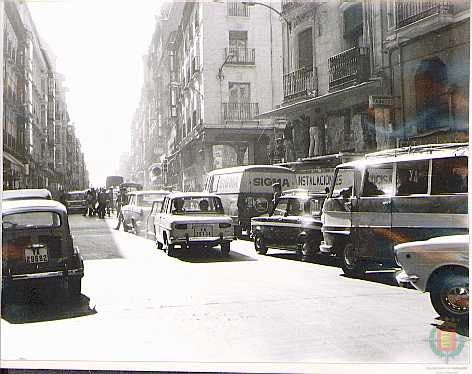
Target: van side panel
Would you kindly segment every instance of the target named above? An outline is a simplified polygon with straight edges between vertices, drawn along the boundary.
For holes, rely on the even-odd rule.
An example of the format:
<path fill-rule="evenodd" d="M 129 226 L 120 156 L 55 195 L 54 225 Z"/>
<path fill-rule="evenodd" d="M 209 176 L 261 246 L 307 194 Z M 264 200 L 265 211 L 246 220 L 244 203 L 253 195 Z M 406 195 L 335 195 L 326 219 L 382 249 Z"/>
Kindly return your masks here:
<path fill-rule="evenodd" d="M 446 235 L 468 234 L 468 198 L 467 194 L 454 194 L 452 195 L 441 195 L 433 196 L 429 195 L 419 196 L 396 196 L 392 198 L 392 241 L 396 244 L 412 241 L 425 240 L 435 237 Z"/>

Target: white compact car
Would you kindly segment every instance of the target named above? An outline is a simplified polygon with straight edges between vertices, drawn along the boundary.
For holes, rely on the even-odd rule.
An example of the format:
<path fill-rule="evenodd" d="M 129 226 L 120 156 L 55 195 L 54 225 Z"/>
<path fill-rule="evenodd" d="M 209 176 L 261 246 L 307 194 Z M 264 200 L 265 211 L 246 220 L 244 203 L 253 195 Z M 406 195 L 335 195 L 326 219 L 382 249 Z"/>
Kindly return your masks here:
<path fill-rule="evenodd" d="M 230 243 L 234 238 L 234 229 L 231 217 L 224 215 L 223 207 L 220 198 L 216 195 L 203 192 L 190 192 L 186 193 L 174 193 L 167 195 L 164 199 L 160 213 L 154 219 L 156 242 L 159 249 L 165 248 L 169 256 L 175 255 L 175 246 L 179 246 L 182 249 L 188 249 L 194 246 L 211 247 L 220 245 L 222 255 L 227 256 L 230 251 Z"/>
<path fill-rule="evenodd" d="M 433 238 L 425 241 L 418 241 L 395 245 L 395 255 L 397 263 L 404 269 L 397 274 L 397 282 L 401 285 L 410 283 L 417 289 L 424 292 L 429 292 L 432 304 L 437 313 L 444 318 L 467 319 L 469 311 L 469 235 L 452 235 Z"/>

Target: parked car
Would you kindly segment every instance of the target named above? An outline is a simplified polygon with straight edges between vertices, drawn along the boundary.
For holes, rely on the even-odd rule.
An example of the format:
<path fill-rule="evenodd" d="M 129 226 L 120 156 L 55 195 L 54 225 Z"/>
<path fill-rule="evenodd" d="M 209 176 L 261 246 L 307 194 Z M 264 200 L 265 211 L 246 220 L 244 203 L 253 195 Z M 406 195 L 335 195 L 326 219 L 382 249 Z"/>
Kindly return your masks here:
<path fill-rule="evenodd" d="M 40 199 L 3 201 L 2 206 L 2 287 L 4 291 L 22 282 L 51 282 L 59 280 L 67 283 L 70 298 L 78 298 L 81 293 L 81 281 L 84 274 L 84 264 L 78 249 L 73 244 L 73 239 L 70 232 L 66 208 L 60 203 L 52 200 Z"/>
<path fill-rule="evenodd" d="M 161 199 L 169 193 L 169 191 L 163 190 L 149 190 L 147 191 L 135 191 L 128 193 L 128 204 L 123 206 L 121 209 L 119 218 L 122 222 L 124 231 L 132 230 L 137 235 L 139 235 L 141 231 L 145 230 L 148 216 L 151 210 L 153 201 Z"/>
<path fill-rule="evenodd" d="M 228 256 L 230 249 L 230 243 L 234 238 L 234 229 L 231 217 L 224 214 L 223 206 L 220 198 L 216 195 L 203 192 L 190 192 L 186 193 L 174 193 L 167 195 L 164 199 L 161 212 L 156 218 L 154 222 L 156 237 L 156 242 L 159 249 L 165 248 L 169 256 L 175 255 L 175 247 L 178 246 L 182 249 L 189 249 L 195 246 L 199 246 L 212 247 L 220 245 L 222 255 Z"/>
<path fill-rule="evenodd" d="M 77 212 L 84 214 L 88 211 L 87 210 L 86 191 L 71 191 L 64 194 L 64 202 L 67 209 L 68 213 L 72 213 Z"/>
<path fill-rule="evenodd" d="M 47 199 L 52 200 L 52 196 L 49 190 L 45 189 L 20 189 L 16 190 L 6 190 L 2 191 L 2 201 L 13 200 L 39 199 Z"/>
<path fill-rule="evenodd" d="M 156 217 L 160 214 L 162 206 L 163 200 L 164 199 L 158 199 L 160 200 L 155 200 L 152 204 L 151 210 L 148 216 L 146 224 L 146 229 L 145 236 L 147 239 L 151 239 L 155 240 L 156 239 L 154 222 L 155 222 Z"/>
<path fill-rule="evenodd" d="M 397 263 L 404 269 L 396 275 L 398 284 L 402 285 L 408 282 L 420 291 L 429 292 L 432 304 L 437 313 L 444 318 L 468 319 L 469 309 L 469 235 L 453 235 L 433 238 L 425 241 L 417 241 L 401 244 L 395 246 L 395 256 Z"/>
<path fill-rule="evenodd" d="M 251 235 L 253 239 L 256 252 L 265 255 L 269 248 L 275 248 L 296 251 L 300 257 L 305 260 L 312 258 L 315 253 L 319 252 L 319 246 L 322 239 L 321 228 L 321 210 L 326 194 L 320 194 L 310 193 L 305 190 L 289 190 L 282 194 L 272 213 L 257 217 L 251 219 Z"/>
<path fill-rule="evenodd" d="M 442 144 L 393 149 L 366 155 L 363 159 L 342 164 L 337 166 L 329 195 L 323 206 L 322 229 L 324 240 L 320 247 L 321 252 L 337 255 L 346 274 L 362 274 L 371 264 L 380 265 L 385 267 L 396 266 L 394 258 L 394 245 L 406 242 L 428 239 L 439 236 L 468 234 L 468 144 Z"/>

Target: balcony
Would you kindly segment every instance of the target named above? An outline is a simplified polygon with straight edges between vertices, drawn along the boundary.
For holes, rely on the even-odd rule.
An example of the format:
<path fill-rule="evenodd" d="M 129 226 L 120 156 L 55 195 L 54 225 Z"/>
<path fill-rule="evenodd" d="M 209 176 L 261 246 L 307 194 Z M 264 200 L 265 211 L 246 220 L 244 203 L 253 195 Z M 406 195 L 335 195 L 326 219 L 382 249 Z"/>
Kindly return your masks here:
<path fill-rule="evenodd" d="M 396 1 L 395 3 L 395 24 L 397 29 L 408 25 L 430 16 L 435 15 L 448 14 L 452 13 L 452 6 L 448 0 L 427 0 L 425 1 L 411 0 Z"/>
<path fill-rule="evenodd" d="M 235 48 L 229 47 L 231 48 L 225 48 L 225 58 L 228 58 L 229 55 L 228 64 L 249 65 L 255 65 L 255 49 L 241 48 Z"/>
<path fill-rule="evenodd" d="M 366 48 L 354 47 L 332 57 L 328 59 L 329 67 L 329 90 L 333 91 L 364 82 L 368 80 L 370 74 L 369 61 L 369 50 Z"/>
<path fill-rule="evenodd" d="M 296 98 L 305 96 L 310 95 L 315 91 L 315 96 L 317 95 L 316 90 L 317 86 L 317 82 L 316 67 L 313 71 L 312 67 L 304 67 L 295 71 L 284 75 L 283 80 L 284 97 L 284 101 L 288 101 Z"/>
<path fill-rule="evenodd" d="M 223 116 L 224 120 L 237 121 L 254 120 L 254 117 L 258 115 L 259 113 L 258 103 L 242 103 L 237 102 L 233 103 L 222 103 Z"/>

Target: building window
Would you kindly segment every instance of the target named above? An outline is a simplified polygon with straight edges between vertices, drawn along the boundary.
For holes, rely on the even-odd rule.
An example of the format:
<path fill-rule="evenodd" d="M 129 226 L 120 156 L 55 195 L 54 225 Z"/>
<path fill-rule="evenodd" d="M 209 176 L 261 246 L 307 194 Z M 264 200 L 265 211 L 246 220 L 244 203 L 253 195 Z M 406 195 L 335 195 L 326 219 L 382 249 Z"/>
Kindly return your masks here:
<path fill-rule="evenodd" d="M 229 82 L 229 102 L 232 103 L 249 103 L 250 101 L 250 83 L 241 83 Z"/>
<path fill-rule="evenodd" d="M 343 27 L 344 25 L 343 34 L 344 38 L 347 44 L 347 49 L 359 46 L 359 40 L 363 33 L 363 16 L 362 14 L 363 10 L 362 3 L 359 2 L 347 8 L 343 13 Z"/>
<path fill-rule="evenodd" d="M 312 32 L 312 28 L 308 28 L 298 34 L 298 68 L 305 68 L 308 70 L 312 70 L 313 62 L 313 47 Z"/>
<path fill-rule="evenodd" d="M 229 31 L 229 45 L 230 49 L 246 49 L 247 47 L 247 31 Z"/>
<path fill-rule="evenodd" d="M 249 7 L 245 4 L 244 4 L 239 1 L 228 1 L 227 4 L 227 11 L 228 16 L 234 16 L 249 17 Z"/>
<path fill-rule="evenodd" d="M 447 84 L 448 82 L 446 66 L 439 58 L 435 57 L 421 61 L 415 75 L 416 112 L 417 122 L 417 128 L 418 132 L 423 132 L 440 128 L 449 127 L 449 97 L 447 91 Z"/>

